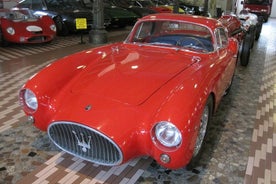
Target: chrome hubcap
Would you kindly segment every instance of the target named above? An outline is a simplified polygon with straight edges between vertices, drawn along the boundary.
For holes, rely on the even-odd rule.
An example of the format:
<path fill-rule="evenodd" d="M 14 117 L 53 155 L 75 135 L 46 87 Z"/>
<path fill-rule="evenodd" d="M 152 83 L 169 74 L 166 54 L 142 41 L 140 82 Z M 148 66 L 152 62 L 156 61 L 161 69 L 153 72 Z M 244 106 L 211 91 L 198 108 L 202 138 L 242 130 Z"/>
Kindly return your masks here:
<path fill-rule="evenodd" d="M 209 110 L 208 106 L 205 106 L 203 113 L 200 120 L 200 124 L 198 136 L 197 138 L 195 147 L 193 155 L 194 157 L 198 154 L 201 147 L 206 133 L 208 120 L 209 118 Z"/>

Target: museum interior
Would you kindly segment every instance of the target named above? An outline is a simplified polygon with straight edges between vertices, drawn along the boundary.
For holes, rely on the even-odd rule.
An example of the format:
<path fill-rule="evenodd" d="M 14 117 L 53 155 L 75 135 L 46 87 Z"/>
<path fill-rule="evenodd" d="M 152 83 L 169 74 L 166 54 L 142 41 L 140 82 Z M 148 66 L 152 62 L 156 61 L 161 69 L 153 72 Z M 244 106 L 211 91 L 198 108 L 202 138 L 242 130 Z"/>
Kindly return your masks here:
<path fill-rule="evenodd" d="M 0 184 L 146 184 L 276 184 L 276 1 L 271 0 L 94 0 L 0 0 Z"/>

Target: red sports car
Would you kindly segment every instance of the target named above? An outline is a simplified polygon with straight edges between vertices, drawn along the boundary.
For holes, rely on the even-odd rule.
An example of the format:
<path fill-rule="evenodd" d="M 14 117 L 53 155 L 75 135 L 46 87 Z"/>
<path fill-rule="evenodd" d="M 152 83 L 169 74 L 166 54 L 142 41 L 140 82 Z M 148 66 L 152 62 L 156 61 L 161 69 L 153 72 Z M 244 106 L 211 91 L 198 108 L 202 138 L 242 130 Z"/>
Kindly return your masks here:
<path fill-rule="evenodd" d="M 49 42 L 55 37 L 56 33 L 56 27 L 52 19 L 48 16 L 37 17 L 33 15 L 29 9 L 14 9 L 10 10 L 4 9 L 0 9 L 0 45 L 6 45 L 10 42 L 15 43 L 38 43 Z"/>
<path fill-rule="evenodd" d="M 161 13 L 172 13 L 173 11 L 167 7 L 155 5 L 151 0 L 130 0 L 131 4 L 134 4 L 132 5 L 137 6 L 143 8 L 148 8 L 156 12 Z"/>
<path fill-rule="evenodd" d="M 213 113 L 217 108 L 222 97 L 229 91 L 237 62 L 238 44 L 235 38 L 228 38 L 227 31 L 219 21 L 210 18 L 195 16 L 175 14 L 155 14 L 140 18 L 125 41 L 83 51 L 56 61 L 31 78 L 22 88 L 20 92 L 20 100 L 24 110 L 37 128 L 47 132 L 51 140 L 61 149 L 76 156 L 98 164 L 113 166 L 118 165 L 140 156 L 149 156 L 165 167 L 175 169 L 180 168 L 197 160 L 200 155 L 210 119 Z"/>

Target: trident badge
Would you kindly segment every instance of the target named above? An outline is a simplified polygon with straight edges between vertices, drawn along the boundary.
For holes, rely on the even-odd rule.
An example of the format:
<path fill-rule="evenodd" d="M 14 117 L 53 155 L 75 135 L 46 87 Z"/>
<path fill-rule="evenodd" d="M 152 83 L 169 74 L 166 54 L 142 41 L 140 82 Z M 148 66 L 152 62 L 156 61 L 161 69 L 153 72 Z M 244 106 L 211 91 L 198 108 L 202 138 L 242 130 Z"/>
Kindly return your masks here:
<path fill-rule="evenodd" d="M 79 146 L 83 147 L 81 148 L 83 152 L 87 152 L 88 149 L 90 149 L 91 136 L 88 136 L 89 140 L 88 138 L 88 142 L 86 142 L 84 138 L 84 134 L 82 133 L 80 133 L 80 137 L 81 135 L 80 139 L 77 134 L 73 129 L 72 132 L 75 136 L 77 140 L 78 146 Z"/>

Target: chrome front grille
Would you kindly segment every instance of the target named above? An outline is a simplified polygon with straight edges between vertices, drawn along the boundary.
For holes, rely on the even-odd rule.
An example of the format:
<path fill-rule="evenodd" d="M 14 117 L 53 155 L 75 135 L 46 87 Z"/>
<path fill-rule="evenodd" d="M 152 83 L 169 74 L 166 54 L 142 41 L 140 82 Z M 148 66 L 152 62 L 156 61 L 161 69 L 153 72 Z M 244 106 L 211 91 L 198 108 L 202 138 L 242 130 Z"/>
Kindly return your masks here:
<path fill-rule="evenodd" d="M 54 143 L 56 145 L 61 149 L 73 155 L 92 162 L 102 165 L 109 165 L 107 166 L 119 165 L 122 161 L 122 153 L 118 146 L 109 138 L 101 133 L 89 127 L 79 124 L 71 122 L 59 121 L 61 122 L 55 122 L 51 124 L 48 128 L 48 134 L 50 138 Z"/>

